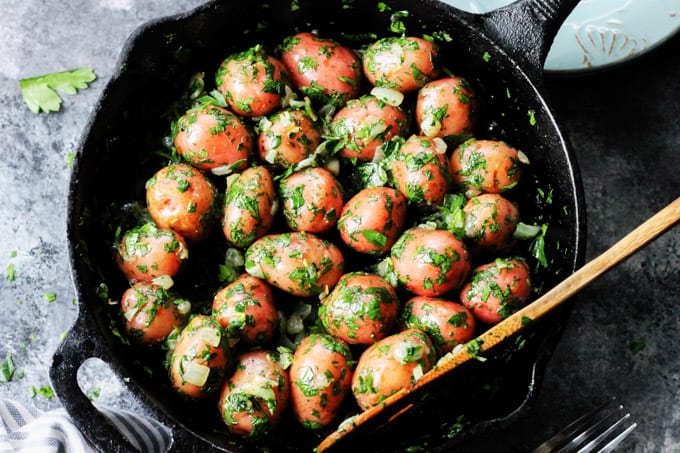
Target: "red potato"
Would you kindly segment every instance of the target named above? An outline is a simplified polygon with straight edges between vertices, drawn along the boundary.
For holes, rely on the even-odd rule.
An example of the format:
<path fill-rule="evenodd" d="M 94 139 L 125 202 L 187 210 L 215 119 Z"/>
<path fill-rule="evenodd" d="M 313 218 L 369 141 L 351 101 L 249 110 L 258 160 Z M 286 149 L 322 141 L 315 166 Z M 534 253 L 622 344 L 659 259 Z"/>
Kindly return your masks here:
<path fill-rule="evenodd" d="M 357 97 L 362 76 L 361 61 L 351 48 L 345 47 L 330 39 L 325 39 L 308 32 L 303 32 L 285 39 L 281 45 L 281 60 L 287 68 L 294 86 L 305 95 L 315 102 L 322 104 L 330 103 L 336 106 L 341 106 L 349 99 Z"/>
<path fill-rule="evenodd" d="M 463 209 L 465 216 L 465 235 L 480 251 L 491 253 L 504 253 L 510 250 L 515 244 L 514 232 L 520 220 L 519 210 L 514 203 L 498 194 L 482 194 L 468 200 Z"/>
<path fill-rule="evenodd" d="M 177 298 L 160 286 L 146 282 L 138 282 L 124 292 L 121 298 L 120 305 L 125 322 L 125 330 L 136 343 L 145 344 L 158 344 L 167 338 L 174 328 L 183 326 L 191 306 L 187 301 Z"/>
<path fill-rule="evenodd" d="M 321 167 L 308 167 L 293 174 L 282 180 L 280 186 L 280 195 L 282 200 L 283 214 L 288 226 L 295 231 L 314 233 L 322 233 L 334 228 L 342 211 L 344 201 L 342 188 L 331 172 Z"/>
<path fill-rule="evenodd" d="M 215 79 L 217 90 L 224 95 L 230 109 L 238 115 L 249 117 L 263 116 L 280 107 L 287 83 L 287 71 L 283 63 L 273 57 L 268 55 L 260 45 L 256 45 L 248 50 L 228 56 L 221 64 L 216 73 Z"/>
<path fill-rule="evenodd" d="M 400 390 L 413 384 L 425 373 L 433 367 L 437 359 L 436 350 L 428 336 L 422 331 L 415 329 L 408 329 L 378 341 L 366 349 L 360 357 L 354 372 L 351 389 L 358 404 L 364 411 L 377 405 Z"/>
<path fill-rule="evenodd" d="M 428 229 L 416 227 L 404 232 L 392 248 L 391 253 L 392 261 L 399 280 L 409 291 L 417 295 L 426 296 L 439 296 L 461 286 L 467 278 L 471 269 L 471 258 L 465 244 L 448 231 Z"/>
<path fill-rule="evenodd" d="M 333 136 L 338 138 L 342 141 L 343 145 L 339 152 L 342 157 L 367 161 L 373 160 L 376 155 L 377 148 L 394 137 L 405 134 L 408 128 L 408 121 L 404 112 L 400 107 L 388 104 L 371 95 L 366 95 L 359 98 L 349 100 L 345 106 L 336 113 L 330 126 Z"/>
<path fill-rule="evenodd" d="M 376 187 L 364 189 L 357 193 L 344 205 L 342 213 L 337 225 L 342 239 L 346 244 L 357 252 L 371 254 L 380 254 L 388 252 L 396 240 L 405 222 L 407 206 L 407 201 L 400 191 L 387 187 Z"/>
<path fill-rule="evenodd" d="M 375 86 L 389 88 L 405 93 L 417 90 L 428 82 L 438 77 L 440 73 L 436 63 L 439 50 L 435 43 L 416 37 L 388 37 L 383 38 L 368 46 L 364 53 L 362 61 L 364 74 L 371 84 Z"/>
<path fill-rule="evenodd" d="M 456 148 L 450 157 L 450 169 L 454 184 L 469 198 L 485 193 L 503 193 L 515 187 L 520 180 L 522 169 L 522 158 L 518 150 L 501 141 L 470 139 Z"/>
<path fill-rule="evenodd" d="M 226 190 L 224 205 L 224 214 L 222 220 L 222 229 L 227 240 L 237 247 L 244 248 L 268 232 L 274 221 L 274 211 L 277 199 L 273 178 L 269 170 L 263 166 L 247 168 L 229 184 Z"/>
<path fill-rule="evenodd" d="M 472 136 L 476 122 L 477 112 L 477 101 L 474 91 L 468 81 L 461 77 L 453 76 L 432 81 L 423 86 L 418 92 L 415 117 L 421 134 L 430 137 L 438 136 L 458 143 Z"/>
<path fill-rule="evenodd" d="M 174 145 L 179 155 L 187 162 L 197 168 L 206 171 L 211 171 L 216 174 L 224 174 L 244 169 L 253 150 L 254 142 L 251 132 L 238 117 L 226 109 L 210 104 L 206 104 L 191 109 L 178 119 L 173 131 L 174 137 Z"/>
<path fill-rule="evenodd" d="M 212 315 L 223 328 L 230 339 L 238 339 L 250 344 L 262 344 L 268 341 L 273 337 L 277 330 L 279 320 L 271 289 L 267 283 L 246 273 L 239 275 L 235 281 L 220 290 L 215 294 L 212 305 Z"/>
<path fill-rule="evenodd" d="M 529 267 L 523 259 L 517 257 L 508 259 L 499 258 L 492 262 L 480 266 L 474 269 L 470 280 L 462 289 L 460 293 L 460 300 L 472 313 L 478 320 L 486 324 L 495 324 L 501 321 L 526 304 L 532 290 Z"/>
<path fill-rule="evenodd" d="M 209 235 L 216 218 L 217 196 L 217 190 L 213 183 L 203 174 L 198 170 L 186 164 L 174 164 L 162 168 L 146 182 L 146 198 L 148 211 L 154 221 L 160 228 L 173 230 L 186 239 L 199 242 Z"/>
<path fill-rule="evenodd" d="M 319 238 L 312 234 L 295 232 L 268 235 L 256 240 L 245 252 L 245 267 L 247 272 L 252 275 L 265 280 L 274 286 L 296 296 L 304 297 L 316 295 L 329 290 L 334 286 L 343 274 L 344 258 L 339 248 L 331 242 Z"/>
<path fill-rule="evenodd" d="M 222 384 L 231 359 L 230 351 L 226 339 L 218 322 L 209 316 L 201 315 L 195 315 L 181 331 L 170 357 L 169 375 L 173 387 L 182 394 L 195 399 L 201 399 L 212 395 L 217 392 Z"/>
<path fill-rule="evenodd" d="M 302 110 L 292 110 L 288 109 L 277 112 L 269 118 L 260 121 L 260 132 L 258 140 L 258 151 L 260 159 L 278 167 L 287 168 L 305 159 L 313 154 L 322 141 L 321 133 L 312 119 Z"/>
<path fill-rule="evenodd" d="M 278 354 L 271 351 L 259 350 L 241 354 L 236 360 L 235 371 L 224 383 L 219 397 L 218 406 L 222 419 L 226 426 L 232 433 L 253 438 L 260 438 L 270 433 L 279 423 L 282 415 L 289 404 L 290 394 L 290 380 L 288 372 L 280 364 Z"/>
<path fill-rule="evenodd" d="M 445 354 L 451 351 L 458 345 L 466 343 L 474 338 L 476 325 L 474 316 L 465 306 L 449 300 L 420 296 L 416 296 L 407 301 L 402 315 L 402 319 L 406 328 L 413 328 L 425 331 L 441 354 Z"/>
<path fill-rule="evenodd" d="M 357 344 L 370 345 L 392 333 L 397 321 L 400 308 L 398 298 L 394 289 L 389 283 L 379 276 L 363 272 L 352 272 L 342 276 L 329 295 L 323 299 L 319 308 L 319 317 L 326 331 L 332 335 L 350 344 Z"/>
<path fill-rule="evenodd" d="M 332 336 L 323 334 L 312 334 L 301 341 L 294 354 L 293 362 L 290 368 L 291 392 L 291 400 L 293 411 L 297 419 L 306 429 L 317 430 L 328 426 L 336 420 L 340 409 L 346 397 L 350 391 L 352 375 L 352 354 L 348 345 L 342 341 Z"/>
<path fill-rule="evenodd" d="M 404 145 L 392 155 L 390 166 L 395 187 L 407 198 L 409 202 L 418 206 L 426 206 L 433 207 L 441 205 L 450 185 L 449 163 L 445 153 L 446 146 L 442 139 L 413 135 L 407 139 Z"/>
<path fill-rule="evenodd" d="M 189 254 L 186 242 L 180 235 L 170 229 L 160 229 L 154 223 L 150 222 L 139 227 L 134 228 L 124 233 L 115 249 L 115 258 L 119 268 L 130 282 L 137 282 L 141 281 L 150 282 L 157 277 L 166 276 L 174 277 L 181 269 L 188 258 Z"/>

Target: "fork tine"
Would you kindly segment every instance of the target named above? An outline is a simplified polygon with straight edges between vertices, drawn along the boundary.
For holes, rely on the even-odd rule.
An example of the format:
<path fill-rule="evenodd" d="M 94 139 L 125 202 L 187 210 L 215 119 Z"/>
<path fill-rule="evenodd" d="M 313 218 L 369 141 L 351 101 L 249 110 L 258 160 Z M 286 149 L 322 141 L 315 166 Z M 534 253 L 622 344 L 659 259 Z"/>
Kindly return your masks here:
<path fill-rule="evenodd" d="M 637 424 L 633 423 L 621 433 L 611 438 L 626 420 L 630 417 L 630 413 L 625 413 L 622 404 L 612 408 L 610 401 L 572 422 L 538 447 L 531 453 L 565 453 L 569 452 L 586 453 L 596 451 L 604 453 L 611 451 L 636 428 Z"/>

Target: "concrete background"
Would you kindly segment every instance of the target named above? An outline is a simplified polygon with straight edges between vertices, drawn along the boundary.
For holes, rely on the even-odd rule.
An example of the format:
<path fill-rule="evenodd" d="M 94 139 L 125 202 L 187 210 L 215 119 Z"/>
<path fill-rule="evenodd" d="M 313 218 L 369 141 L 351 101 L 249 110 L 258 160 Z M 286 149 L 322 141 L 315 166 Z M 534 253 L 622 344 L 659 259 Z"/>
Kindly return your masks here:
<path fill-rule="evenodd" d="M 11 352 L 17 370 L 11 383 L 0 383 L 0 398 L 12 398 L 45 410 L 59 406 L 57 400 L 33 395 L 33 390 L 48 385 L 47 369 L 53 352 L 77 315 L 66 252 L 66 201 L 70 170 L 68 163 L 88 117 L 112 72 L 122 45 L 132 31 L 147 20 L 198 6 L 202 0 L 72 0 L 61 2 L 42 0 L 0 0 L 0 185 L 4 194 L 0 209 L 0 302 L 4 315 L 0 325 L 0 360 Z M 641 452 L 680 452 L 680 298 L 680 228 L 676 228 L 583 291 L 549 367 L 535 408 L 508 432 L 496 433 L 465 446 L 470 451 L 525 451 L 574 418 L 614 395 L 629 410 L 639 426 L 620 451 Z M 588 258 L 595 256 L 680 194 L 680 37 L 675 37 L 650 53 L 609 71 L 577 77 L 548 78 L 546 94 L 578 157 L 586 193 L 588 220 Z M 61 113 L 33 115 L 22 101 L 18 79 L 87 65 L 95 70 L 99 80 L 76 96 L 65 96 Z M 102 363 L 89 363 L 81 369 L 81 386 L 100 403 L 142 411 Z M 7 281 L 8 267 L 15 268 L 16 279 Z M 48 293 L 57 295 L 50 303 Z"/>

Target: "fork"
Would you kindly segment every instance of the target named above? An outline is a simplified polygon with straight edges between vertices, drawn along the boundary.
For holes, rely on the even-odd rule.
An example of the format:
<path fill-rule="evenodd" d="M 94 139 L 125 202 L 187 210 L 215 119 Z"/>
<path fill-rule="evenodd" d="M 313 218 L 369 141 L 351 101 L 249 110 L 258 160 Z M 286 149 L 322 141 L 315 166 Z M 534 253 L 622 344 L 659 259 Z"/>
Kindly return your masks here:
<path fill-rule="evenodd" d="M 612 400 L 575 420 L 536 448 L 532 453 L 565 453 L 570 452 L 585 453 L 592 452 L 607 453 L 612 451 L 637 427 L 637 423 L 629 424 L 630 414 L 624 410 L 623 406 L 616 403 Z"/>

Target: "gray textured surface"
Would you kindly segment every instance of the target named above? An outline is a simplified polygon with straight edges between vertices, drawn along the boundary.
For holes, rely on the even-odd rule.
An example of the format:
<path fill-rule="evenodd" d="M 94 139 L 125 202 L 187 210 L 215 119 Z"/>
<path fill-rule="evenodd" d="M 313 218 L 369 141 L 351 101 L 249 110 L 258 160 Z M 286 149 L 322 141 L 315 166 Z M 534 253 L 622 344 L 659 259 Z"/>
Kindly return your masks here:
<path fill-rule="evenodd" d="M 16 280 L 8 281 L 0 275 L 0 299 L 5 315 L 0 325 L 0 359 L 11 351 L 18 371 L 11 383 L 0 383 L 0 397 L 10 397 L 44 409 L 57 406 L 57 401 L 32 396 L 30 389 L 48 384 L 47 371 L 53 351 L 77 314 L 69 273 L 65 240 L 65 212 L 69 173 L 66 157 L 74 152 L 86 121 L 112 71 L 123 42 L 136 27 L 149 19 L 191 8 L 202 0 L 71 0 L 65 3 L 42 0 L 0 0 L 3 13 L 0 18 L 0 115 L 0 183 L 5 195 L 0 207 L 0 274 L 11 264 L 16 270 Z M 495 433 L 468 446 L 469 451 L 523 451 L 574 417 L 604 401 L 609 396 L 616 396 L 631 412 L 640 425 L 623 451 L 680 451 L 680 301 L 680 229 L 675 229 L 582 292 L 563 338 L 552 359 L 535 409 L 507 433 Z M 547 80 L 547 92 L 566 135 L 570 138 L 580 162 L 588 208 L 588 257 L 593 257 L 680 194 L 680 36 L 645 56 L 612 71 L 583 77 Z M 77 96 L 65 96 L 61 114 L 33 115 L 22 102 L 17 79 L 87 65 L 95 70 L 99 79 Z M 80 371 L 84 392 L 100 392 L 100 403 L 135 409 L 137 405 L 102 365 L 94 363 Z M 644 342 L 644 348 L 635 354 L 630 342 Z M 58 296 L 51 304 L 43 296 L 52 291 Z"/>

